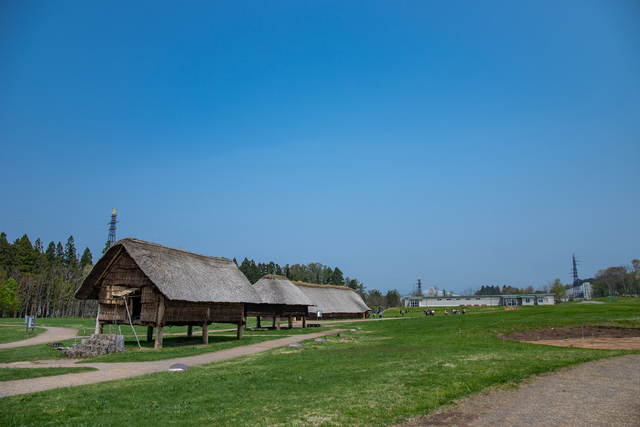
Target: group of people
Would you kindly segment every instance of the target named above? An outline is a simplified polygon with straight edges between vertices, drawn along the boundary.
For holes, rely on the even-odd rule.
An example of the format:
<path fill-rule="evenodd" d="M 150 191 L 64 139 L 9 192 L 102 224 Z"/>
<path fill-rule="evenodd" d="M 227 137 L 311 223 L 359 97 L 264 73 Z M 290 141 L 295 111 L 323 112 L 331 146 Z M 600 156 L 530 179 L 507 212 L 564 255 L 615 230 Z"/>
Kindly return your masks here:
<path fill-rule="evenodd" d="M 434 310 L 426 309 L 425 308 L 424 312 L 426 316 L 435 316 L 435 312 Z"/>
<path fill-rule="evenodd" d="M 457 309 L 451 309 L 449 313 L 453 315 L 466 314 L 466 310 L 464 307 L 461 311 Z M 444 313 L 445 315 L 449 314 L 447 310 L 445 308 Z"/>

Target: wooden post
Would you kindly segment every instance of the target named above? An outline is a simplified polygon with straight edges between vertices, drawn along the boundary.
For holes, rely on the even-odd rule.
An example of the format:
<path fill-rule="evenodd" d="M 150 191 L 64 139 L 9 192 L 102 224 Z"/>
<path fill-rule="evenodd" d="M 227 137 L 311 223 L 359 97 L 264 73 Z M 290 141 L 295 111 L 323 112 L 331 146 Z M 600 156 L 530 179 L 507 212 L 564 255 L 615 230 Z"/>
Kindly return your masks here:
<path fill-rule="evenodd" d="M 147 329 L 147 342 L 151 342 L 153 338 L 153 326 L 148 326 Z"/>
<path fill-rule="evenodd" d="M 156 349 L 160 349 L 162 348 L 163 336 L 163 326 L 164 325 L 160 324 L 156 327 L 156 335 L 154 347 Z"/>
<path fill-rule="evenodd" d="M 256 328 L 257 326 L 257 328 L 261 328 L 261 316 L 257 316 L 256 318 L 257 324 Z"/>
<path fill-rule="evenodd" d="M 238 324 L 237 334 L 237 338 L 238 340 L 242 340 L 243 338 L 243 323 L 241 320 Z"/>
<path fill-rule="evenodd" d="M 281 329 L 281 320 L 279 315 L 275 317 L 276 321 L 276 329 L 279 330 Z"/>
<path fill-rule="evenodd" d="M 276 318 L 274 315 L 272 318 L 272 327 L 274 327 L 275 329 L 276 325 Z"/>
<path fill-rule="evenodd" d="M 208 329 L 209 325 L 208 322 L 204 322 L 202 325 L 202 341 L 204 345 L 208 344 Z"/>
<path fill-rule="evenodd" d="M 100 314 L 100 304 L 98 304 L 98 309 L 95 324 L 95 334 L 101 334 L 101 325 L 99 320 Z"/>
<path fill-rule="evenodd" d="M 293 329 L 293 318 L 294 317 L 290 316 L 288 318 L 288 325 L 289 329 Z"/>
<path fill-rule="evenodd" d="M 189 338 L 191 338 L 193 334 L 193 325 L 188 325 L 187 336 Z"/>
<path fill-rule="evenodd" d="M 303 316 L 302 319 L 302 328 L 306 328 L 307 327 L 306 322 L 306 316 Z"/>
<path fill-rule="evenodd" d="M 156 328 L 156 337 L 154 347 L 156 349 L 162 349 L 163 331 L 163 323 L 162 323 L 164 315 L 165 302 L 163 296 L 159 296 L 158 312 Z"/>

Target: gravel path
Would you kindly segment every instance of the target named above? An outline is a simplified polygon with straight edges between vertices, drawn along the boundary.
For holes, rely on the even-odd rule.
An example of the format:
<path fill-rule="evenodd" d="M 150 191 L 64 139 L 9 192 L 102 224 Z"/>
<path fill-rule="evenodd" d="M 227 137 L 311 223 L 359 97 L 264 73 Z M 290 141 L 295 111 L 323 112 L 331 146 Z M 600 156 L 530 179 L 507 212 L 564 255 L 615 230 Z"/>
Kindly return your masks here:
<path fill-rule="evenodd" d="M 77 330 L 75 329 L 58 327 L 51 327 L 37 326 L 48 330 L 35 337 L 20 341 L 6 343 L 0 344 L 0 349 L 12 348 L 35 345 L 52 343 L 74 338 L 77 336 Z M 5 325 L 8 326 L 16 326 L 14 325 Z"/>
<path fill-rule="evenodd" d="M 336 329 L 329 331 L 325 331 L 309 334 L 292 336 L 260 343 L 243 346 L 211 353 L 188 357 L 149 362 L 111 363 L 85 363 L 75 366 L 94 367 L 97 371 L 31 379 L 1 382 L 0 397 L 24 394 L 64 387 L 76 386 L 127 378 L 158 372 L 167 372 L 171 365 L 179 363 L 191 366 L 205 364 L 252 354 L 285 346 L 292 343 L 347 331 L 347 329 Z M 28 362 L 22 363 L 0 364 L 0 368 L 73 367 L 76 360 L 66 361 L 44 361 L 37 364 Z"/>
<path fill-rule="evenodd" d="M 494 427 L 545 426 L 640 426 L 640 354 L 634 354 L 595 361 L 532 378 L 513 391 L 505 390 L 496 390 L 461 400 L 437 413 L 424 418 L 415 419 L 403 426 L 448 426 L 471 427 L 490 426 Z"/>

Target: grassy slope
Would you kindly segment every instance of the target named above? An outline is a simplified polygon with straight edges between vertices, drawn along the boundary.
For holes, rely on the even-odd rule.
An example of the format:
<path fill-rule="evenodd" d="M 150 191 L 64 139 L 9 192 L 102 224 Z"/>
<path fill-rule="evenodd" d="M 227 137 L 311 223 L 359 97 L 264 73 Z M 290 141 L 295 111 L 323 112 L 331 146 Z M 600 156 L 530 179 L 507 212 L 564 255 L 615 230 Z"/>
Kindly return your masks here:
<path fill-rule="evenodd" d="M 85 367 L 80 368 L 40 368 L 36 369 L 32 368 L 22 368 L 0 369 L 0 382 L 5 381 L 9 381 L 42 377 L 54 376 L 72 373 L 78 373 L 82 372 L 95 371 L 95 368 Z"/>
<path fill-rule="evenodd" d="M 176 374 L 161 373 L 132 379 L 0 399 L 0 425 L 114 425 L 127 415 L 130 424 L 149 425 L 161 423 L 175 425 L 391 425 L 409 417 L 429 413 L 452 400 L 493 385 L 520 381 L 528 376 L 551 371 L 574 364 L 631 352 L 550 347 L 503 341 L 494 338 L 498 331 L 566 325 L 595 324 L 640 325 L 640 301 L 616 298 L 613 303 L 532 307 L 506 312 L 489 307 L 470 309 L 467 315 L 425 318 L 419 309 L 412 310 L 407 321 L 361 322 L 361 331 L 348 333 L 348 338 L 328 337 L 326 344 L 305 341 L 303 349 L 282 348 L 261 354 L 189 369 L 186 373 Z M 11 409 L 18 406 L 23 409 L 19 414 Z M 394 310 L 388 310 L 386 316 L 394 315 Z"/>

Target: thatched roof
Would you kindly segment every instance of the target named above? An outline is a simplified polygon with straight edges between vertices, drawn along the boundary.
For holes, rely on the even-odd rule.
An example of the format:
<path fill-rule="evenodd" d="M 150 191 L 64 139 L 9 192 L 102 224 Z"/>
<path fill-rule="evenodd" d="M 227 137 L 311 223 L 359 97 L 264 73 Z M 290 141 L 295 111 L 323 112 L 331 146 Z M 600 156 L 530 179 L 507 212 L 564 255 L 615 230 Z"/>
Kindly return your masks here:
<path fill-rule="evenodd" d="M 268 275 L 263 277 L 252 286 L 260 296 L 263 303 L 268 304 L 303 305 L 313 306 L 314 304 L 302 291 L 286 278 L 278 275 Z"/>
<path fill-rule="evenodd" d="M 293 282 L 306 296 L 314 302 L 314 307 L 309 308 L 312 311 L 321 311 L 324 313 L 364 313 L 371 310 L 357 293 L 350 288 L 345 286 L 323 285 L 311 284 L 300 282 Z"/>
<path fill-rule="evenodd" d="M 209 257 L 134 239 L 128 238 L 116 242 L 97 262 L 76 293 L 77 299 L 96 299 L 102 281 L 119 258 L 126 253 L 132 258 L 140 269 L 167 299 L 194 302 L 251 303 L 261 303 L 261 299 L 244 275 L 233 262 L 225 258 Z"/>

